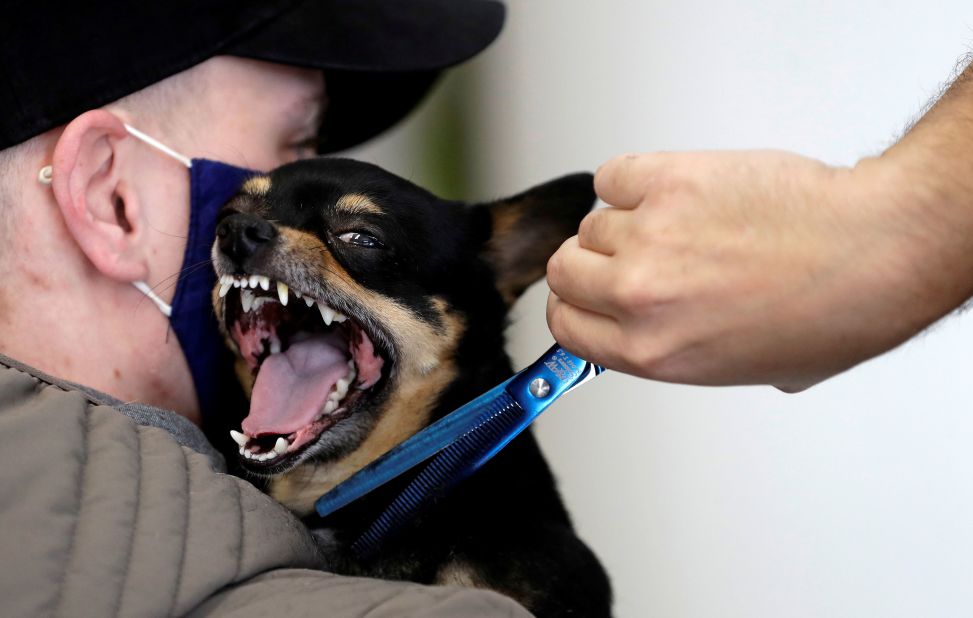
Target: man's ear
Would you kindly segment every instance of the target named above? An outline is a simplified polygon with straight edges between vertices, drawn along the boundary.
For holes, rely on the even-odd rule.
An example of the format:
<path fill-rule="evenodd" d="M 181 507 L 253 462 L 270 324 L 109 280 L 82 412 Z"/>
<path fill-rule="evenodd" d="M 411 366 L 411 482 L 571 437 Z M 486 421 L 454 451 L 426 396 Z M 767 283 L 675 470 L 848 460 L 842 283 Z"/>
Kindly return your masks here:
<path fill-rule="evenodd" d="M 498 288 L 508 305 L 512 305 L 527 288 L 545 274 L 547 261 L 566 239 L 576 234 L 582 218 L 591 210 L 596 198 L 593 186 L 593 176 L 588 173 L 577 173 L 553 180 L 510 198 L 487 205 L 492 225 L 492 232 L 483 252 L 484 257 L 494 270 Z"/>
<path fill-rule="evenodd" d="M 56 143 L 52 164 L 52 189 L 68 231 L 96 269 L 106 276 L 123 281 L 142 280 L 148 275 L 148 268 L 139 241 L 141 234 L 138 199 L 132 187 L 124 181 L 120 172 L 125 154 L 133 145 L 122 122 L 116 115 L 104 110 L 93 110 L 80 115 L 68 124 Z"/>

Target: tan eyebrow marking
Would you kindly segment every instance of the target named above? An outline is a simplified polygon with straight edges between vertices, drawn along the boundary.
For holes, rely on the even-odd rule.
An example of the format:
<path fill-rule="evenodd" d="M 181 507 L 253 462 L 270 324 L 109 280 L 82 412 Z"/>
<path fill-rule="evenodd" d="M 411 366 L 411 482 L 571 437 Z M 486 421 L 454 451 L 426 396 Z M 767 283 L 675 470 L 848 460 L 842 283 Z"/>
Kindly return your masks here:
<path fill-rule="evenodd" d="M 380 215 L 384 214 L 381 208 L 376 205 L 372 200 L 364 195 L 355 193 L 353 194 L 347 194 L 341 197 L 335 204 L 336 209 L 348 214 L 371 214 Z"/>
<path fill-rule="evenodd" d="M 271 180 L 269 176 L 256 176 L 249 179 L 242 185 L 241 190 L 249 195 L 260 196 L 266 195 L 269 191 L 271 186 Z"/>

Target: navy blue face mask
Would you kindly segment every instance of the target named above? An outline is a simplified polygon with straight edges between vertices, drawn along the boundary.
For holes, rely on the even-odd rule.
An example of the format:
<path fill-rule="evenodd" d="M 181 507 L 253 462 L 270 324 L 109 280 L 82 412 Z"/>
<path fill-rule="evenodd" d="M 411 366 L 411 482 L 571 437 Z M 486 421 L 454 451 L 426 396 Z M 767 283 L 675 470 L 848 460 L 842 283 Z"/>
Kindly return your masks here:
<path fill-rule="evenodd" d="M 189 159 L 133 127 L 124 126 L 131 135 L 185 165 L 190 172 L 190 212 L 187 243 L 171 306 L 163 301 L 143 280 L 134 283 L 168 318 L 182 349 L 192 376 L 205 429 L 215 423 L 220 424 L 246 412 L 242 391 L 232 372 L 232 358 L 222 340 L 212 306 L 212 294 L 216 279 L 210 256 L 215 236 L 216 218 L 223 205 L 235 194 L 246 180 L 258 172 L 220 162 L 197 158 Z M 50 167 L 45 167 L 39 177 L 42 182 L 50 182 Z"/>

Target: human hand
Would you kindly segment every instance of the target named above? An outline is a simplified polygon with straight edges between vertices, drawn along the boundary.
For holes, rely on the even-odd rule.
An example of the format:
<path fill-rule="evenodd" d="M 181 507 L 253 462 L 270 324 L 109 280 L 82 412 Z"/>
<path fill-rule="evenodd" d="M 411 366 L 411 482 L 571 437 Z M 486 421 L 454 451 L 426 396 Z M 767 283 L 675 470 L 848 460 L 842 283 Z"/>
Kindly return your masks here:
<path fill-rule="evenodd" d="M 771 384 L 788 391 L 799 390 L 896 346 L 961 302 L 938 273 L 943 267 L 933 249 L 950 232 L 925 219 L 906 178 L 893 164 L 880 158 L 864 160 L 854 168 L 836 168 L 787 152 L 758 151 L 642 154 L 616 157 L 597 171 L 595 190 L 610 207 L 592 211 L 581 224 L 578 235 L 565 242 L 548 263 L 549 299 L 547 313 L 550 329 L 559 343 L 584 358 L 631 374 L 660 380 L 698 384 Z"/>

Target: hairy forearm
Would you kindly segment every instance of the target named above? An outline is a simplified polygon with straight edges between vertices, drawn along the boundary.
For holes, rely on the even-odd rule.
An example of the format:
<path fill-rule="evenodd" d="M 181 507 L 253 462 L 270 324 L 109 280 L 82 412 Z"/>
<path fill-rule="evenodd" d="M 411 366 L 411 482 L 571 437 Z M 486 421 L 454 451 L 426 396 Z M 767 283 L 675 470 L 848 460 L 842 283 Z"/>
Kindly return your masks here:
<path fill-rule="evenodd" d="M 911 239 L 915 252 L 911 256 L 914 261 L 903 275 L 918 278 L 917 303 L 921 299 L 926 321 L 932 321 L 955 308 L 973 296 L 973 68 L 968 65 L 943 95 L 899 141 L 879 157 L 862 161 L 854 171 L 870 176 L 876 186 L 885 186 L 891 203 L 890 216 L 900 219 L 903 233 Z"/>

